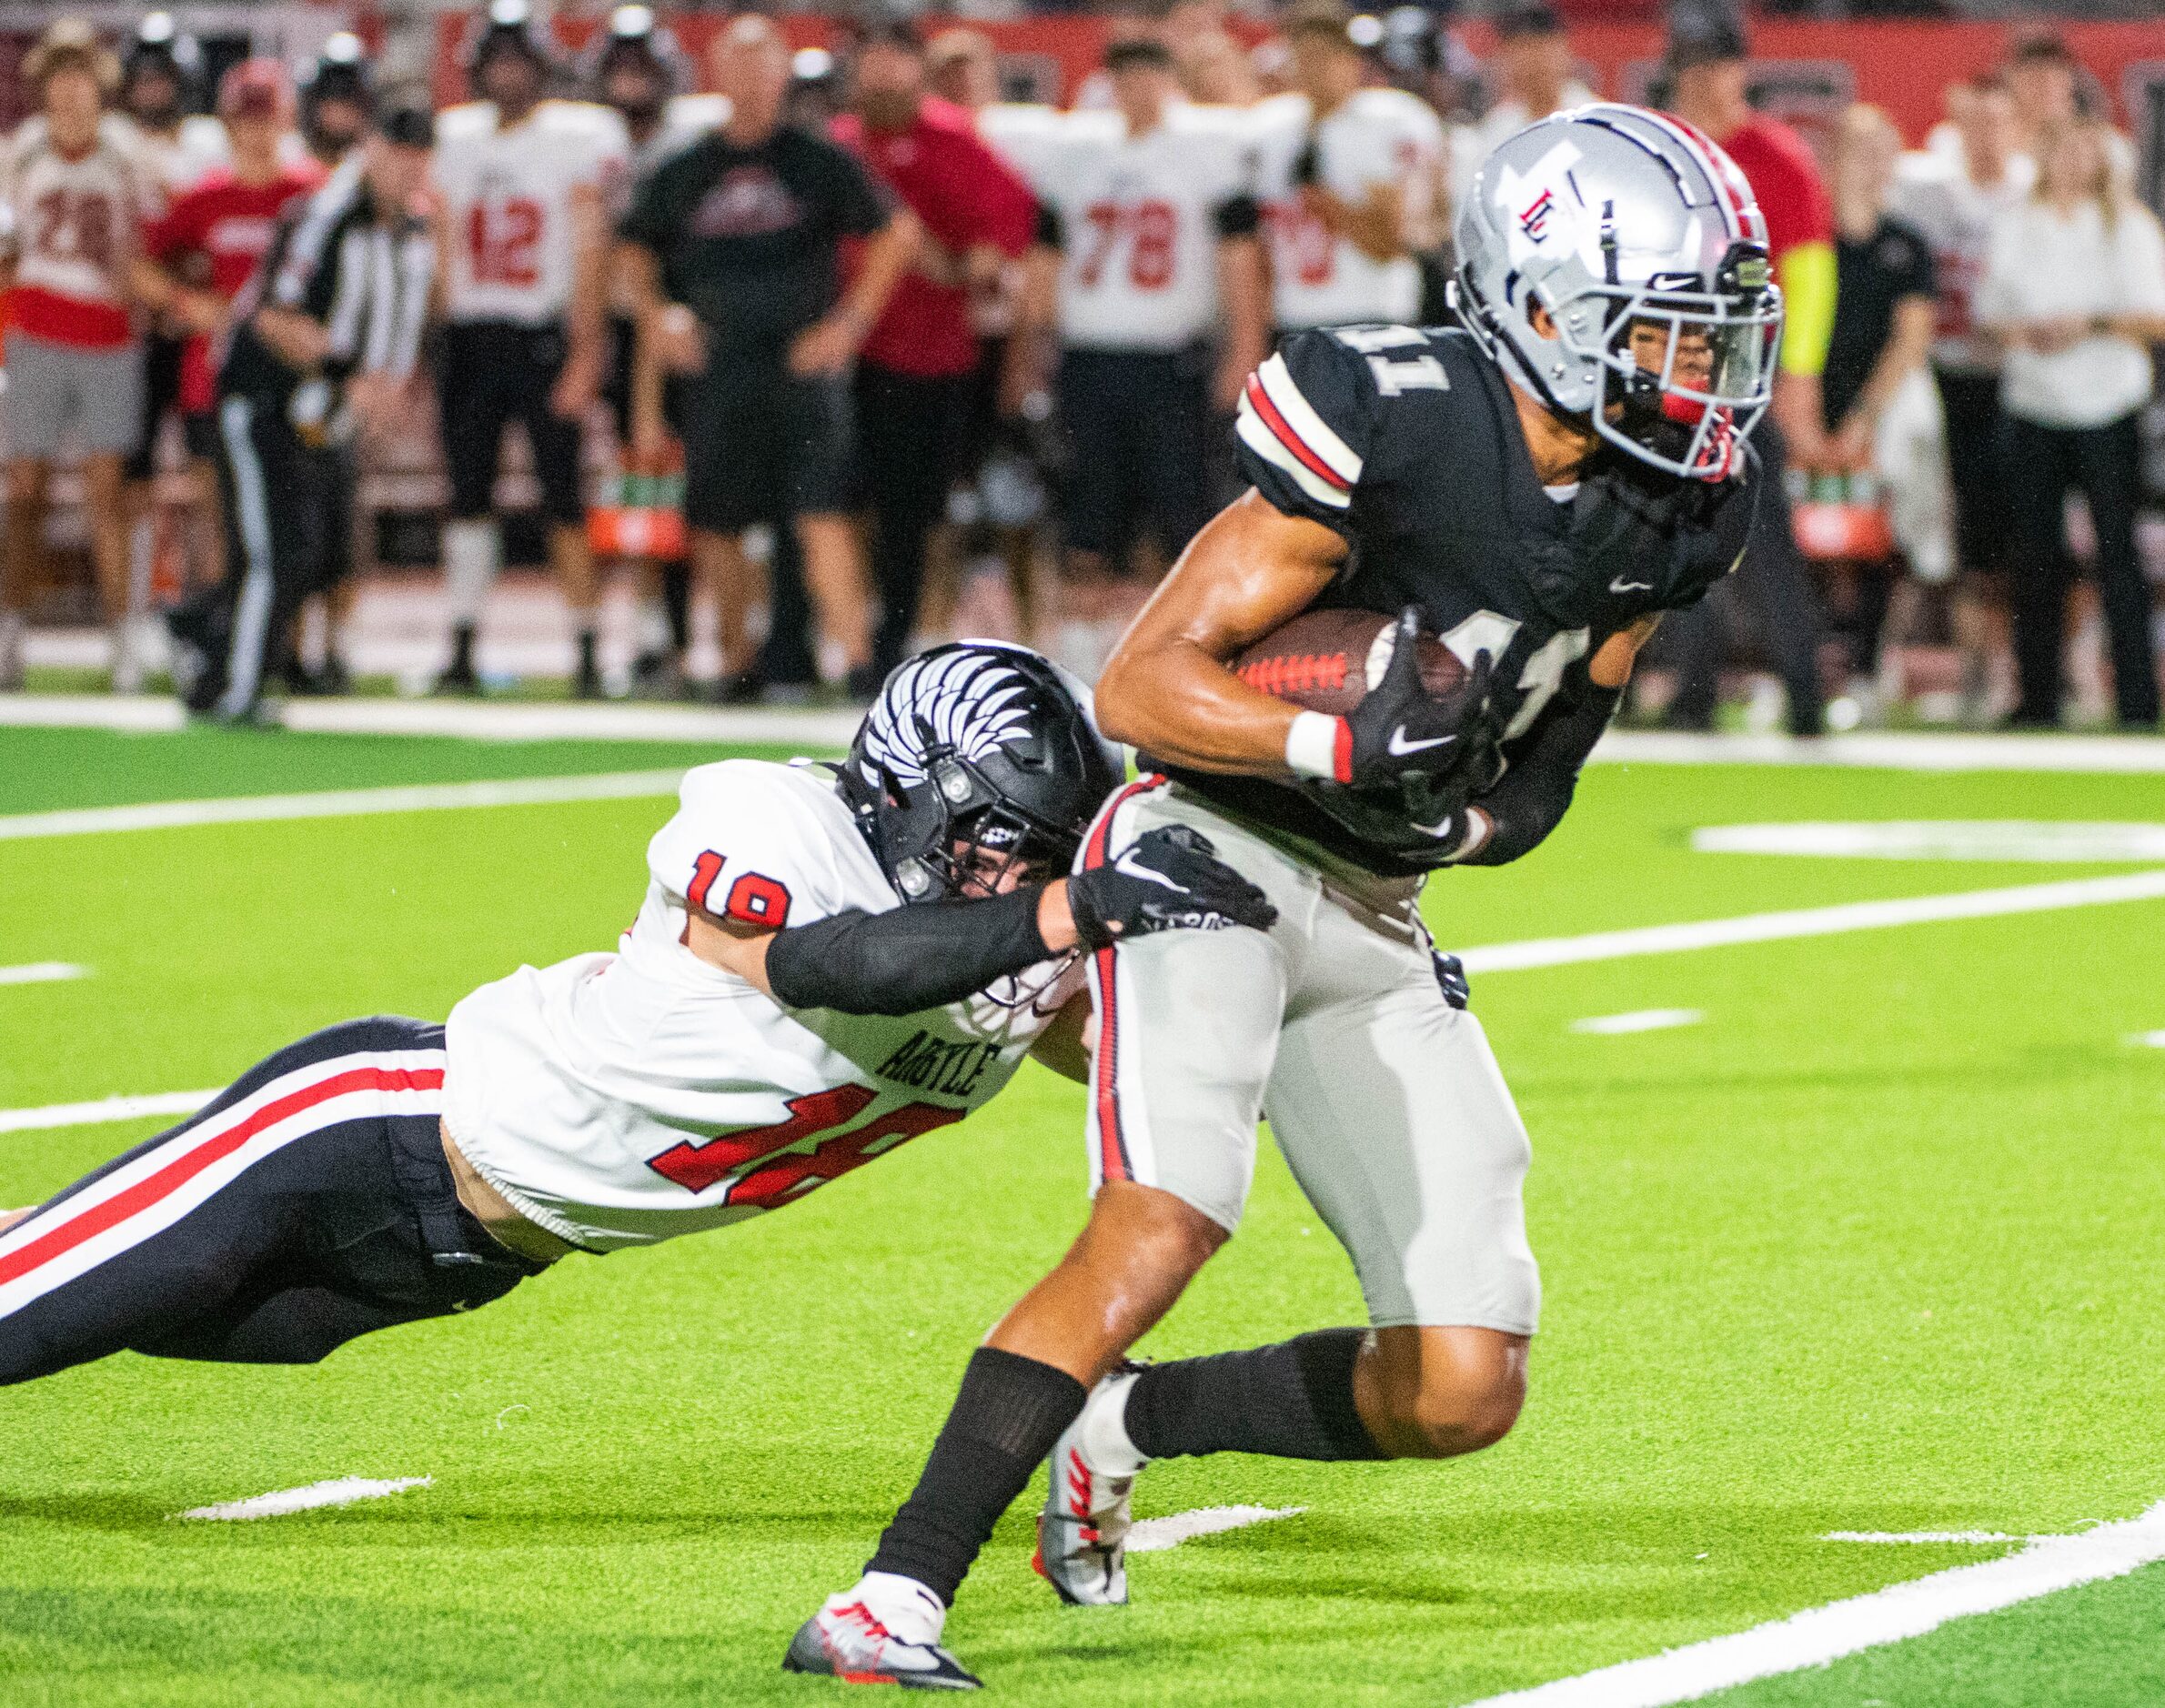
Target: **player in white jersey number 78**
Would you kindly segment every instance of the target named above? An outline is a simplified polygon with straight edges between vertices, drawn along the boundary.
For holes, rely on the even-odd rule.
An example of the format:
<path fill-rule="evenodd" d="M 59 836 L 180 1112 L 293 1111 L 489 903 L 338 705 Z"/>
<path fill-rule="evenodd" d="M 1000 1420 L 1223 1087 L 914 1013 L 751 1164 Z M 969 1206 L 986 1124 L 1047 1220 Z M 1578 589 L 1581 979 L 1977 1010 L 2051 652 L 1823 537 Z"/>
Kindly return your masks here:
<path fill-rule="evenodd" d="M 795 1201 L 825 1181 L 982 1106 L 1032 1052 L 1080 1079 L 1081 951 L 1168 929 L 1268 928 L 1275 912 L 1192 834 L 1139 841 L 1119 866 L 1062 878 L 1093 815 L 1119 781 L 1117 753 L 1096 734 L 1082 688 L 1027 649 L 964 642 L 908 660 L 889 679 L 840 768 L 725 760 L 688 773 L 679 810 L 650 843 L 646 901 L 617 949 L 517 972 L 469 994 L 443 1026 L 386 1017 L 334 1026 L 269 1057 L 190 1120 L 115 1160 L 31 1211 L 0 1216 L 0 1384 L 31 1379 L 120 1351 L 226 1361 L 314 1362 L 357 1334 L 493 1301 L 571 1251 L 601 1253 L 736 1221 Z"/>

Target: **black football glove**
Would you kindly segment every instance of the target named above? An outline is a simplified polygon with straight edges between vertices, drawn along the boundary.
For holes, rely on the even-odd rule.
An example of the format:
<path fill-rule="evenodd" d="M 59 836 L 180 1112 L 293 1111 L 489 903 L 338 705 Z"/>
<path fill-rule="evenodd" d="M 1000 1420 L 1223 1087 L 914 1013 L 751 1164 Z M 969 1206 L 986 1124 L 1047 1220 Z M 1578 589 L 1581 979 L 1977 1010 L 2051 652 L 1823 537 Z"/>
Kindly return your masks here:
<path fill-rule="evenodd" d="M 1399 616 L 1392 657 L 1381 681 L 1344 718 L 1350 738 L 1349 777 L 1340 779 L 1359 789 L 1418 778 L 1438 789 L 1455 785 L 1469 792 L 1490 772 L 1495 743 L 1490 698 L 1492 659 L 1485 650 L 1478 651 L 1465 681 L 1443 695 L 1431 695 L 1422 684 L 1418 658 L 1418 612 L 1410 605 Z"/>
<path fill-rule="evenodd" d="M 1461 957 L 1431 949 L 1432 967 L 1440 990 L 1448 1006 L 1455 1010 L 1465 1010 L 1470 1004 L 1470 984 Z"/>
<path fill-rule="evenodd" d="M 1090 949 L 1106 949 L 1120 940 L 1174 929 L 1216 929 L 1236 925 L 1268 930 L 1278 916 L 1261 889 L 1214 857 L 1213 843 L 1190 827 L 1172 825 L 1146 832 L 1112 861 L 1068 878 L 1068 899 L 1079 939 Z"/>

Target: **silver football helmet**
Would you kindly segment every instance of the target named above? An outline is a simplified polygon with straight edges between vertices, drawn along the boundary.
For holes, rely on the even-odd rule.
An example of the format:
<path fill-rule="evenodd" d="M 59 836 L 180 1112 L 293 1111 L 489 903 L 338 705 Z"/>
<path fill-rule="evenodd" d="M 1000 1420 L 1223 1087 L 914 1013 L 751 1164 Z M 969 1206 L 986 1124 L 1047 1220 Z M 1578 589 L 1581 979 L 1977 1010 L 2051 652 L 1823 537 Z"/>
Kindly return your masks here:
<path fill-rule="evenodd" d="M 1652 466 L 1681 477 L 1712 481 L 1728 476 L 1769 401 L 1784 311 L 1768 257 L 1766 226 L 1747 181 L 1719 146 L 1680 121 L 1633 105 L 1597 103 L 1547 117 L 1507 138 L 1482 164 L 1457 215 L 1455 303 L 1466 325 L 1504 370 L 1560 414 L 1585 417 L 1602 437 Z M 1549 331 L 1536 330 L 1536 310 L 1544 311 Z"/>

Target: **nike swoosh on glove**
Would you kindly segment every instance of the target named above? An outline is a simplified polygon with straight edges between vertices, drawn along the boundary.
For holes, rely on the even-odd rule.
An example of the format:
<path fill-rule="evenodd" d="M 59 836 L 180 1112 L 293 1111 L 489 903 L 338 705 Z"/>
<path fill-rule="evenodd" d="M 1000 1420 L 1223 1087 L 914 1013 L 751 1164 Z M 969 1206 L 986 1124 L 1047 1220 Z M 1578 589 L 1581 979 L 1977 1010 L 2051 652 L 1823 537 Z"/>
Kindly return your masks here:
<path fill-rule="evenodd" d="M 1410 778 L 1460 779 L 1485 761 L 1487 749 L 1492 744 L 1490 694 L 1492 658 L 1486 650 L 1479 651 L 1464 683 L 1442 695 L 1431 695 L 1421 682 L 1418 658 L 1418 611 L 1409 605 L 1399 616 L 1391 658 L 1381 680 L 1346 716 L 1345 773 L 1336 780 L 1360 788 L 1388 784 Z"/>
<path fill-rule="evenodd" d="M 1123 939 L 1175 929 L 1219 929 L 1236 925 L 1268 930 L 1278 916 L 1260 889 L 1215 857 L 1213 843 L 1188 826 L 1168 826 L 1146 832 L 1113 861 L 1068 878 L 1068 899 L 1079 939 L 1088 949 L 1100 949 Z"/>

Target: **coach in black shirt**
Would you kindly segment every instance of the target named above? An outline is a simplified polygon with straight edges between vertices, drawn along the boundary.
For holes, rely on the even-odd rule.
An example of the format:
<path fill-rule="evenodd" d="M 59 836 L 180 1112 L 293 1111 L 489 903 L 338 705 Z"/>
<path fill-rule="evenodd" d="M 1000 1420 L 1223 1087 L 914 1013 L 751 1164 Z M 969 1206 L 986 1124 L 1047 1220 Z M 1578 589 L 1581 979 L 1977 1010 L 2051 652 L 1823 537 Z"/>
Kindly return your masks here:
<path fill-rule="evenodd" d="M 696 563 L 717 594 L 727 699 L 753 698 L 759 688 L 744 620 L 758 583 L 741 546 L 743 530 L 756 520 L 793 520 L 803 549 L 806 578 L 823 635 L 845 658 L 853 694 L 872 692 L 867 583 L 851 521 L 849 367 L 918 245 L 918 227 L 845 149 L 781 121 L 791 57 L 770 22 L 752 15 L 733 22 L 716 42 L 712 81 L 732 104 L 728 123 L 666 161 L 645 180 L 620 227 L 624 266 L 639 327 L 634 432 L 651 445 L 660 441 L 660 376 L 670 370 L 690 376 L 680 426 L 687 459 L 686 508 Z M 846 288 L 844 244 L 862 241 Z"/>

